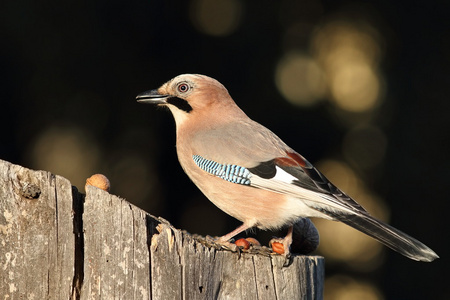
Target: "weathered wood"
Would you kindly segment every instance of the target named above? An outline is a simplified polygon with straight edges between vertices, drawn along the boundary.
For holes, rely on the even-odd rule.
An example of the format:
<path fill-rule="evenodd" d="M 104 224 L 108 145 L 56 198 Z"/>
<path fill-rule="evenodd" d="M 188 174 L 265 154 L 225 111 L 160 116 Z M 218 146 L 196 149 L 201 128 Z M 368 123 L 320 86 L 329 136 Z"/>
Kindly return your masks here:
<path fill-rule="evenodd" d="M 239 257 L 237 253 L 206 247 L 190 235 L 174 228 L 165 220 L 151 216 L 123 199 L 93 187 L 88 187 L 86 197 L 73 188 L 68 180 L 43 171 L 33 171 L 0 160 L 0 294 L 3 299 L 203 299 L 322 299 L 324 270 L 323 258 L 314 256 L 295 256 L 291 264 L 285 268 L 282 256 L 242 253 Z"/>
<path fill-rule="evenodd" d="M 84 250 L 84 280 L 81 294 L 84 299 L 150 299 L 150 282 L 148 240 L 146 213 L 122 199 L 94 187 L 88 186 L 84 205 L 83 220 Z"/>
<path fill-rule="evenodd" d="M 73 292 L 75 242 L 73 225 L 72 198 L 72 188 L 69 181 L 59 176 L 54 176 L 47 172 L 30 170 L 0 160 L 0 294 L 3 299 L 69 299 Z"/>

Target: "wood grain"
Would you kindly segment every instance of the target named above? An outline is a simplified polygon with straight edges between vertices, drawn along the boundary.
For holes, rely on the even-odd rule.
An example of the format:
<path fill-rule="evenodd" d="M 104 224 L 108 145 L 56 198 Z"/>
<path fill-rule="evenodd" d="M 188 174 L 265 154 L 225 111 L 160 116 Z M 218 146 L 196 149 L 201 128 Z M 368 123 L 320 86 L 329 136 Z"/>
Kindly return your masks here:
<path fill-rule="evenodd" d="M 91 186 L 87 187 L 87 195 L 80 194 L 66 179 L 44 171 L 34 171 L 0 160 L 0 294 L 2 299 L 323 299 L 324 259 L 316 256 L 295 256 L 289 266 L 284 266 L 285 260 L 282 256 L 231 252 L 206 246 L 196 238 L 171 226 L 166 220 L 152 216 L 123 199 Z"/>

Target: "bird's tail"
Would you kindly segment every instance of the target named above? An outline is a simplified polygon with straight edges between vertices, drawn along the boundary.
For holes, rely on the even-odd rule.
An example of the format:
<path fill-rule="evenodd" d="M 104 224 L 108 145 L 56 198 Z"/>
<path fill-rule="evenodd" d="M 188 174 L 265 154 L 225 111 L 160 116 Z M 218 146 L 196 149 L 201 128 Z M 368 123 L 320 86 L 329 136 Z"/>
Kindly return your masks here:
<path fill-rule="evenodd" d="M 418 261 L 430 262 L 439 257 L 434 251 L 419 241 L 389 225 L 384 223 L 365 213 L 347 214 L 334 213 L 329 211 L 326 212 L 322 211 L 333 218 L 346 224 L 374 238 L 388 247 L 411 259 Z"/>

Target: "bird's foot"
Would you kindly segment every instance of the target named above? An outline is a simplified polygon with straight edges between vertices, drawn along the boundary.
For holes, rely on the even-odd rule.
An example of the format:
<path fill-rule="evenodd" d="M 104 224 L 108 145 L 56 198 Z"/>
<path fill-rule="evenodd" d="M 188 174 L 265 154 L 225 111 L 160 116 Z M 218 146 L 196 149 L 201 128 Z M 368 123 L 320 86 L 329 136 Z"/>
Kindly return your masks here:
<path fill-rule="evenodd" d="M 213 247 L 218 250 L 226 250 L 234 252 L 237 252 L 239 247 L 235 244 L 233 243 L 233 239 L 228 240 L 224 240 L 220 238 L 214 237 L 208 235 L 204 237 L 197 235 L 195 235 L 195 239 L 202 244 L 208 247 Z"/>
<path fill-rule="evenodd" d="M 286 239 L 284 238 L 274 238 L 269 241 L 269 247 L 273 249 L 272 250 L 273 252 L 279 254 L 284 257 L 285 261 L 284 262 L 283 267 L 286 267 L 290 265 L 292 256 L 291 257 L 291 252 L 290 252 L 288 243 L 286 243 Z"/>
<path fill-rule="evenodd" d="M 269 245 L 275 253 L 277 253 L 281 255 L 285 258 L 285 261 L 284 266 L 288 266 L 291 262 L 291 256 L 290 247 L 292 243 L 292 240 L 293 226 L 290 226 L 287 233 L 284 238 L 274 238 L 269 241 Z"/>
<path fill-rule="evenodd" d="M 216 240 L 215 239 L 215 243 L 221 247 L 223 249 L 234 252 L 239 252 L 240 254 L 240 249 L 233 241 L 233 239 L 226 241 L 228 240 L 223 240 L 220 238 Z"/>

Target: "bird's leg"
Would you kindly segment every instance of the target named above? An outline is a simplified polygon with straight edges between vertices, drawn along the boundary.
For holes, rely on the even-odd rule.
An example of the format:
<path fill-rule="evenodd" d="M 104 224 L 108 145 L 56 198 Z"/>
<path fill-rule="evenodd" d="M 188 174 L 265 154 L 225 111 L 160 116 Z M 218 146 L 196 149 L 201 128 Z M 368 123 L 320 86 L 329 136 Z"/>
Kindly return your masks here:
<path fill-rule="evenodd" d="M 217 240 L 218 243 L 222 243 L 227 242 L 232 238 L 242 232 L 250 228 L 244 223 L 245 224 L 243 224 L 231 232 L 221 237 Z"/>
<path fill-rule="evenodd" d="M 243 224 L 231 232 L 221 237 L 215 241 L 216 243 L 225 247 L 226 248 L 228 248 L 233 251 L 237 251 L 237 247 L 238 248 L 234 243 L 229 242 L 229 240 L 233 238 L 233 237 L 246 230 L 250 228 L 244 223 Z"/>
<path fill-rule="evenodd" d="M 294 226 L 290 226 L 286 235 L 284 239 L 283 240 L 283 244 L 285 252 L 284 254 L 285 256 L 290 255 L 290 247 L 292 243 L 293 237 L 292 239 L 293 234 L 293 230 Z"/>

